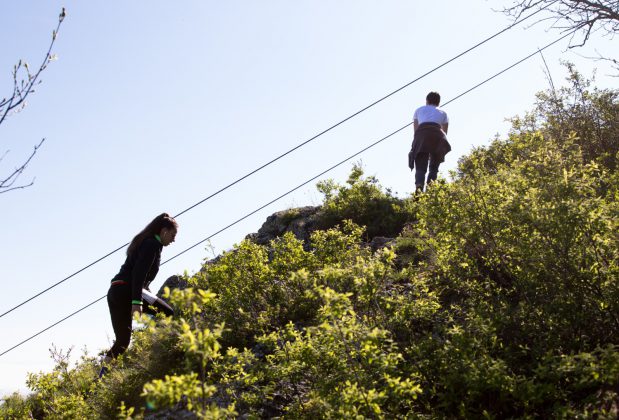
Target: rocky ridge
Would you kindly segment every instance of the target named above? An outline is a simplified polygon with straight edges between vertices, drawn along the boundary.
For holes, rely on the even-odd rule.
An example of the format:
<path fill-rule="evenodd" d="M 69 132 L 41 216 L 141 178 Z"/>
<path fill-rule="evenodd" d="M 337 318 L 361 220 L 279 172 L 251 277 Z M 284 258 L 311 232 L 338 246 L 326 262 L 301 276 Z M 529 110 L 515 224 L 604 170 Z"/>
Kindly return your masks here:
<path fill-rule="evenodd" d="M 257 232 L 248 234 L 245 238 L 257 244 L 266 246 L 273 240 L 289 232 L 293 233 L 295 237 L 303 242 L 306 249 L 309 249 L 309 243 L 311 234 L 316 230 L 329 228 L 333 226 L 324 226 L 321 219 L 320 206 L 304 206 L 306 207 L 292 208 L 274 213 L 268 217 Z M 172 289 L 183 289 L 187 287 L 187 281 L 181 276 L 175 275 L 168 278 L 161 287 L 157 293 L 157 295 L 161 296 L 165 287 Z M 381 236 L 377 236 L 370 239 L 366 244 L 374 251 L 385 247 L 390 246 L 394 243 L 394 238 L 390 238 Z M 217 261 L 219 257 L 217 257 L 205 263 L 208 264 Z"/>

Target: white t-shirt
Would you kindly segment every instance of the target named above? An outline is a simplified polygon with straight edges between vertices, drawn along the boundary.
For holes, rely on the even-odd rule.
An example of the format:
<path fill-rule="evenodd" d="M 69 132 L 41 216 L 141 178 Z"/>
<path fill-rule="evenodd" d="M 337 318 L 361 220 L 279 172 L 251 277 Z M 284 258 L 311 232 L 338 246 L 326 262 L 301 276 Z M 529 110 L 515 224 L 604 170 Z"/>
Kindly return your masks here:
<path fill-rule="evenodd" d="M 433 105 L 425 105 L 420 107 L 415 111 L 414 116 L 414 120 L 417 120 L 418 124 L 422 124 L 427 122 L 431 122 L 441 124 L 441 125 L 448 124 L 449 121 L 446 112 Z"/>

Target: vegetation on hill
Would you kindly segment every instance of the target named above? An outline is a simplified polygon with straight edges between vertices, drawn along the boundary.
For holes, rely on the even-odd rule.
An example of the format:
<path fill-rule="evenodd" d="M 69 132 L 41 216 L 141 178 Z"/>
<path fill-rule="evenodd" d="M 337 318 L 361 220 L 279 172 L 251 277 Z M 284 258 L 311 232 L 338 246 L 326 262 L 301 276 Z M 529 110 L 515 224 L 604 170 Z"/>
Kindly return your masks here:
<path fill-rule="evenodd" d="M 571 67 L 568 88 L 540 94 L 534 111 L 514 121 L 509 137 L 476 149 L 461 160 L 451 182 L 437 181 L 423 195 L 399 199 L 355 167 L 346 185 L 324 182 L 318 187 L 325 195 L 319 226 L 306 245 L 289 232 L 263 246 L 247 239 L 187 279 L 189 288 L 169 290 L 167 297 L 178 310 L 173 318 L 147 321 L 148 327 L 134 334 L 133 345 L 101 381 L 95 380 L 97 363 L 87 356 L 71 367 L 62 353 L 53 372 L 30 375 L 28 383 L 34 393 L 27 397 L 9 396 L 0 408 L 2 418 L 271 418 L 616 418 L 619 411 L 619 176 L 616 169 L 619 149 L 619 91 L 594 89 Z M 394 245 L 374 251 L 366 244 L 374 236 L 397 236 Z"/>

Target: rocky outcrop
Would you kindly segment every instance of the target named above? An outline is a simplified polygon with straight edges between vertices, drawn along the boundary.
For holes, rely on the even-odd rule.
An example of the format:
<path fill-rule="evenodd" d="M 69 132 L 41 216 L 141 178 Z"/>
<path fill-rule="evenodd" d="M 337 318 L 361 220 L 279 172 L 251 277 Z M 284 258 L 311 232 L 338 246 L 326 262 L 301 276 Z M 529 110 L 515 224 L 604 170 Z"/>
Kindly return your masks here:
<path fill-rule="evenodd" d="M 306 249 L 309 249 L 309 241 L 311 233 L 318 229 L 324 229 L 327 227 L 320 225 L 320 206 L 305 206 L 307 207 L 295 208 L 277 212 L 268 217 L 261 227 L 258 232 L 247 235 L 245 239 L 249 240 L 260 245 L 268 245 L 273 240 L 289 232 L 293 233 L 295 237 L 303 242 Z M 156 295 L 161 296 L 165 287 L 172 289 L 184 289 L 188 287 L 187 282 L 182 276 L 172 276 L 164 282 Z M 392 246 L 396 241 L 392 238 L 378 236 L 363 245 L 370 247 L 374 252 L 385 247 Z M 219 260 L 220 256 L 214 259 L 206 262 L 205 264 L 212 264 Z"/>
<path fill-rule="evenodd" d="M 178 289 L 182 290 L 188 287 L 187 280 L 181 276 L 175 275 L 168 278 L 162 285 L 157 293 L 157 296 L 161 297 L 164 291 L 164 287 L 169 287 L 171 291 L 173 289 Z"/>
<path fill-rule="evenodd" d="M 246 239 L 250 240 L 261 245 L 268 245 L 270 241 L 285 234 L 287 232 L 291 232 L 300 240 L 307 244 L 312 231 L 316 230 L 318 218 L 319 206 L 305 206 L 307 207 L 296 208 L 277 212 L 268 217 L 258 232 L 247 235 Z"/>
<path fill-rule="evenodd" d="M 394 238 L 390 238 L 379 236 L 372 238 L 372 240 L 367 244 L 371 249 L 374 253 L 380 249 L 391 246 L 395 245 L 395 240 Z"/>

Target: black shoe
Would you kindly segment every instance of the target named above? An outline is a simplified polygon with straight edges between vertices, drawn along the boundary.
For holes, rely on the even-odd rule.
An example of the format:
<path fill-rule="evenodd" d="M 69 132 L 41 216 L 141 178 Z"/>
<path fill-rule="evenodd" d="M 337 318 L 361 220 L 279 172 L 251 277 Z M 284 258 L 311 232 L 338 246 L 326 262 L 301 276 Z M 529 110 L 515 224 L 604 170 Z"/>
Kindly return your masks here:
<path fill-rule="evenodd" d="M 102 366 L 98 375 L 99 380 L 100 379 L 106 374 L 107 374 L 108 370 L 107 366 L 103 365 Z"/>

